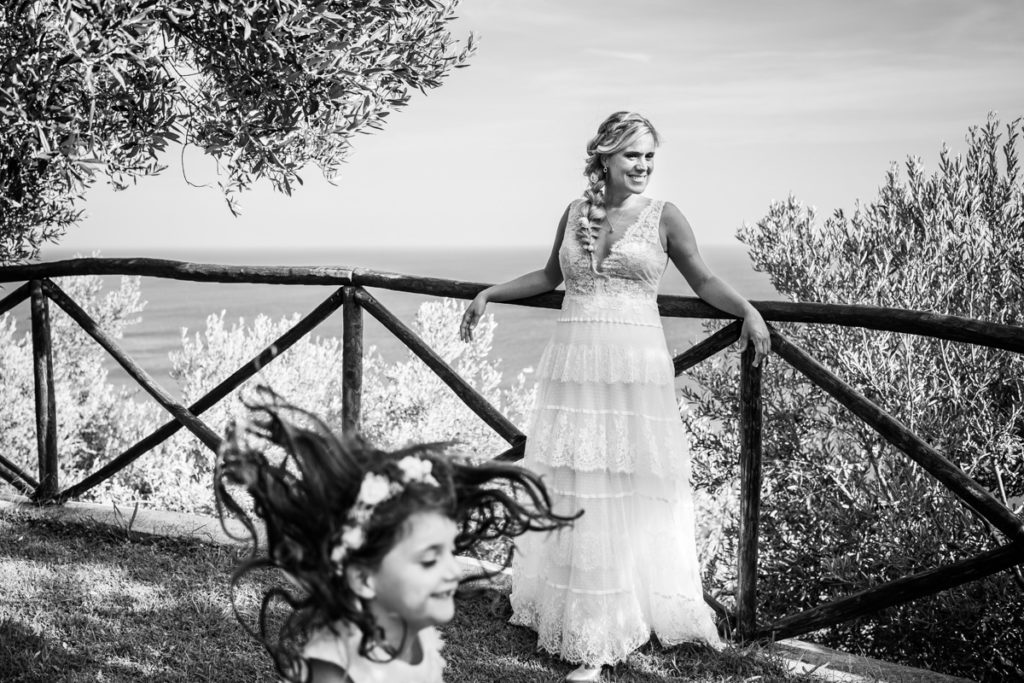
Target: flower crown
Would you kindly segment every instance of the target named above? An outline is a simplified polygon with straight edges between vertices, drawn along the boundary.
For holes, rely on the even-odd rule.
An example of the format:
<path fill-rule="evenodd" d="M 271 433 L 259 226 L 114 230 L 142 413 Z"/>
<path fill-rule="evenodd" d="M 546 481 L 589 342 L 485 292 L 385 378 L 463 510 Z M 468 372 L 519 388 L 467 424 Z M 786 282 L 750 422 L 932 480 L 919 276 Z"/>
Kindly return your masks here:
<path fill-rule="evenodd" d="M 401 473 L 399 480 L 394 480 L 385 473 L 368 472 L 363 478 L 356 500 L 349 512 L 330 553 L 330 558 L 338 575 L 343 572 L 345 560 L 352 552 L 361 548 L 365 542 L 365 528 L 378 506 L 401 493 L 407 485 L 414 482 L 434 486 L 441 486 L 432 473 L 433 463 L 413 455 L 407 455 L 396 463 Z"/>

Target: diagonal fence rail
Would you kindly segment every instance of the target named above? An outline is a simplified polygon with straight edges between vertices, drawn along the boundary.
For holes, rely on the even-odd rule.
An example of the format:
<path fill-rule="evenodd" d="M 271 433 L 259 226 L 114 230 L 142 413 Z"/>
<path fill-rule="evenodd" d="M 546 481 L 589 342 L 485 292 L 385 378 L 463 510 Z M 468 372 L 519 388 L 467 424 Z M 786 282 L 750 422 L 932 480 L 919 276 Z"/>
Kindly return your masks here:
<path fill-rule="evenodd" d="M 80 495 L 118 472 L 184 427 L 215 451 L 221 438 L 199 417 L 340 309 L 343 314 L 343 353 L 342 428 L 359 430 L 362 389 L 363 310 L 369 313 L 425 363 L 471 409 L 510 445 L 495 459 L 519 460 L 528 437 L 467 383 L 434 350 L 367 291 L 366 287 L 464 299 L 472 298 L 487 285 L 343 267 L 226 266 L 155 259 L 84 259 L 0 268 L 0 282 L 24 282 L 0 301 L 0 315 L 29 298 L 31 309 L 39 473 L 37 479 L 0 454 L 0 478 L 37 503 L 60 503 Z M 78 275 L 136 275 L 202 282 L 336 286 L 335 291 L 285 333 L 191 405 L 178 403 L 116 344 L 51 278 Z M 1004 544 L 968 559 L 905 577 L 764 624 L 758 622 L 756 611 L 759 522 L 762 476 L 762 371 L 753 365 L 752 348 L 741 355 L 739 376 L 740 482 L 741 492 L 735 614 L 706 595 L 713 608 L 735 625 L 738 639 L 790 638 L 944 590 L 1024 563 L 1024 523 L 1014 512 L 904 425 L 856 391 L 773 328 L 772 346 L 776 353 L 933 476 L 971 510 L 1003 534 Z M 50 300 L 63 310 L 115 359 L 133 379 L 169 413 L 173 418 L 80 481 L 60 491 L 57 478 L 58 460 L 49 309 Z M 828 324 L 914 334 L 1024 353 L 1024 328 L 938 314 L 900 309 L 771 301 L 752 302 L 767 321 Z M 672 360 L 677 376 L 737 341 L 741 326 L 736 320 Z M 725 319 L 732 317 L 693 297 L 659 296 L 659 312 L 666 317 Z M 563 295 L 559 291 L 508 303 L 558 309 Z"/>

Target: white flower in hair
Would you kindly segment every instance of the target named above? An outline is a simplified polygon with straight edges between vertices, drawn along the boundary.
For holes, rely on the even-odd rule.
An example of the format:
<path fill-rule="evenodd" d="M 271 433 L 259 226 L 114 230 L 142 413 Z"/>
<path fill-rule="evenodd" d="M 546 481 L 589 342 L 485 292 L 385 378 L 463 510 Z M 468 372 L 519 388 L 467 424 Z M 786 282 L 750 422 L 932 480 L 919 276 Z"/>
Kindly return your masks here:
<path fill-rule="evenodd" d="M 361 548 L 365 541 L 365 533 L 361 527 L 347 527 L 341 536 L 341 546 L 346 548 L 355 549 Z"/>
<path fill-rule="evenodd" d="M 397 465 L 403 472 L 404 483 L 415 482 L 436 486 L 440 486 L 432 473 L 432 462 L 428 460 L 422 459 L 413 455 L 409 455 L 398 461 Z"/>
<path fill-rule="evenodd" d="M 362 480 L 357 498 L 349 512 L 335 544 L 330 550 L 330 559 L 338 575 L 343 573 L 345 561 L 350 552 L 360 549 L 366 543 L 365 528 L 372 517 L 376 507 L 402 492 L 406 484 L 415 482 L 436 486 L 440 486 L 432 472 L 432 462 L 410 455 L 403 458 L 396 463 L 402 477 L 401 481 L 394 481 L 385 474 L 367 473 Z"/>
<path fill-rule="evenodd" d="M 366 506 L 372 507 L 377 505 L 389 498 L 392 493 L 392 482 L 384 475 L 372 473 L 368 473 L 363 480 L 356 500 L 355 507 Z"/>
<path fill-rule="evenodd" d="M 335 569 L 335 573 L 340 576 L 344 571 L 345 561 L 350 552 L 357 550 L 362 547 L 365 542 L 365 533 L 361 525 L 366 521 L 361 522 L 355 519 L 351 519 L 343 528 L 338 540 L 331 549 L 330 559 Z"/>
<path fill-rule="evenodd" d="M 331 550 L 330 557 L 331 562 L 336 566 L 337 573 L 342 574 L 343 563 L 348 551 L 345 541 L 346 534 L 354 529 L 349 529 L 344 533 L 342 534 L 340 542 L 334 545 Z"/>

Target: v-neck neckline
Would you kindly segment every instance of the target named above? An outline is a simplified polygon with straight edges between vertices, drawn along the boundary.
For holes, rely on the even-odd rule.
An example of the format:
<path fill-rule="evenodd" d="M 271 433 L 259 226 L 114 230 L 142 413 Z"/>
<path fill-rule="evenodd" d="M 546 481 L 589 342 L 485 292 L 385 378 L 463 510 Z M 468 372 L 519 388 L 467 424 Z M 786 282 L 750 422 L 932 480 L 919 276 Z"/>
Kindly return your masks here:
<path fill-rule="evenodd" d="M 650 199 L 647 203 L 637 214 L 635 219 L 621 232 L 621 236 L 613 242 L 609 243 L 607 253 L 598 262 L 596 259 L 596 248 L 591 254 L 592 264 L 595 271 L 603 274 L 603 265 L 612 255 L 619 243 L 623 242 L 628 236 L 635 226 L 639 224 L 647 212 L 656 200 Z"/>

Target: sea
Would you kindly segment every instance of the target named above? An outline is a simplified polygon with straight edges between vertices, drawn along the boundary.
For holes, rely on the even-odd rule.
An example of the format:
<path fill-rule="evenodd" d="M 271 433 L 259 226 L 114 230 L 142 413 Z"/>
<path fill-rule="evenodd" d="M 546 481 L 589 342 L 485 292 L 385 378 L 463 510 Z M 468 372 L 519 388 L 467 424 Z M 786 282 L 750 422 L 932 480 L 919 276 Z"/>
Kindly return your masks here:
<path fill-rule="evenodd" d="M 182 336 L 204 331 L 209 315 L 223 313 L 228 326 L 240 320 L 250 322 L 262 313 L 274 320 L 308 313 L 336 289 L 329 286 L 197 283 L 144 276 L 141 280 L 141 295 L 146 304 L 139 322 L 128 327 L 119 345 L 172 395 L 181 395 L 171 373 L 170 352 L 181 348 Z M 175 250 L 145 256 L 201 263 L 244 265 L 295 265 L 355 267 L 405 274 L 486 283 L 501 282 L 544 266 L 548 253 L 546 248 L 516 248 L 441 250 L 380 248 L 376 249 L 247 251 Z M 487 308 L 497 323 L 490 357 L 499 362 L 504 384 L 511 384 L 520 372 L 529 372 L 540 357 L 558 311 L 493 303 Z M 754 271 L 743 245 L 707 245 L 701 252 L 710 268 L 747 298 L 757 300 L 779 299 L 766 274 Z M 364 348 L 374 347 L 390 363 L 410 357 L 410 352 L 370 315 L 364 315 Z M 419 307 L 434 297 L 370 288 L 371 293 L 410 327 Z M 668 348 L 674 353 L 681 352 L 703 337 L 700 320 L 667 319 L 663 320 Z M 670 263 L 662 282 L 661 293 L 694 296 L 681 274 Z M 340 309 L 311 333 L 316 337 L 340 336 L 342 330 Z M 124 386 L 134 383 L 113 359 L 108 359 L 109 381 Z M 26 303 L 11 311 L 20 330 L 29 330 L 29 311 Z M 52 247 L 43 253 L 43 262 L 83 255 Z M 104 276 L 104 290 L 118 288 L 120 276 Z M 108 257 L 132 257 L 140 254 L 107 252 L 93 255 Z M 2 286 L 0 296 L 14 287 L 15 283 Z"/>

